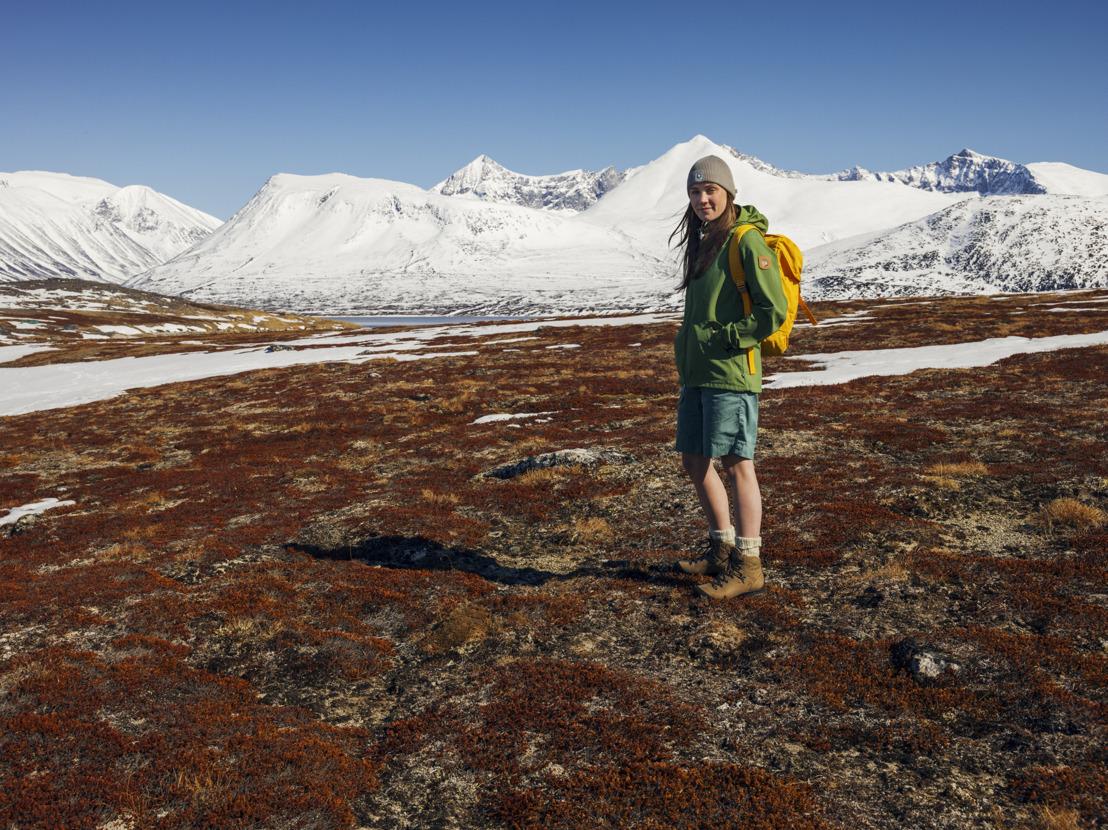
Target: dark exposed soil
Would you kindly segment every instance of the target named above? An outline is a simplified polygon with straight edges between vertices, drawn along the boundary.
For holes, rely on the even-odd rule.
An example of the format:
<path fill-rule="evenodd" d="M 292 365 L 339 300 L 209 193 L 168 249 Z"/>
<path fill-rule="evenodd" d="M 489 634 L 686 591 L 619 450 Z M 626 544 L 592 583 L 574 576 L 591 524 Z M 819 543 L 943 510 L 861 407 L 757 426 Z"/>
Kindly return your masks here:
<path fill-rule="evenodd" d="M 1011 357 L 984 369 L 931 369 L 837 385 L 769 390 L 763 395 L 757 466 L 765 503 L 766 594 L 732 602 L 703 601 L 671 563 L 705 535 L 692 492 L 671 449 L 675 392 L 671 324 L 543 328 L 531 340 L 492 336 L 467 345 L 477 356 L 292 367 L 143 390 L 96 404 L 0 419 L 0 509 L 53 497 L 72 502 L 0 528 L 0 827 L 360 827 L 1069 828 L 1108 824 L 1108 458 L 1108 346 Z M 795 355 L 1108 331 L 1108 291 L 1055 295 L 819 304 L 817 315 L 854 322 L 796 330 Z M 553 465 L 503 479 L 487 473 L 536 455 L 574 448 L 606 450 L 597 463 Z M 769 371 L 803 370 L 805 362 L 775 358 Z M 474 423 L 495 412 L 532 417 Z"/>

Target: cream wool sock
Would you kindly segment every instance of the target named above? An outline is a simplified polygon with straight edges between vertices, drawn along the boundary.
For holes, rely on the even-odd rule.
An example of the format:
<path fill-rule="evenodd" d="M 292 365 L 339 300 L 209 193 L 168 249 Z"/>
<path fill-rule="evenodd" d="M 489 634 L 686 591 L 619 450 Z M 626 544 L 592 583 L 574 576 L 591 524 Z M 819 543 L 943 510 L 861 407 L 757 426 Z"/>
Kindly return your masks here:
<path fill-rule="evenodd" d="M 736 546 L 743 555 L 752 556 L 760 556 L 760 550 L 762 543 L 762 538 L 760 537 L 739 537 L 735 543 Z"/>
<path fill-rule="evenodd" d="M 709 535 L 712 540 L 724 542 L 734 545 L 736 541 L 736 533 L 734 527 L 723 530 L 710 530 Z"/>

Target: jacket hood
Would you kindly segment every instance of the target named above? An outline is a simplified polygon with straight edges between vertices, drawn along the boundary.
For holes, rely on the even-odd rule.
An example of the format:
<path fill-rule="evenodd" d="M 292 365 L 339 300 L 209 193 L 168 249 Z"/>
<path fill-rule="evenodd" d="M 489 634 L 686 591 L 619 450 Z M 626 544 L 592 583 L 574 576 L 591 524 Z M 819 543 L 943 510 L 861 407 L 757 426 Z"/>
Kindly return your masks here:
<path fill-rule="evenodd" d="M 760 231 L 763 235 L 768 231 L 769 223 L 768 219 L 762 214 L 752 205 L 736 205 L 737 213 L 736 226 L 746 224 L 752 225 Z"/>

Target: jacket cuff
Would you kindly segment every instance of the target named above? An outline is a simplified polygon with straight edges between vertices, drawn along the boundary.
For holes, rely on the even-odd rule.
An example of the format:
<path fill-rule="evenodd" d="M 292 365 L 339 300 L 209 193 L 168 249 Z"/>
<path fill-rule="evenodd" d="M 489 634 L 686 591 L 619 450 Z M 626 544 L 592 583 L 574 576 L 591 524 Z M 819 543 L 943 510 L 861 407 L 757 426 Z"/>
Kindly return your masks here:
<path fill-rule="evenodd" d="M 722 344 L 730 350 L 741 349 L 748 349 L 754 346 L 759 342 L 757 338 L 746 332 L 740 330 L 737 324 L 731 323 L 725 326 L 720 330 L 719 334 Z"/>

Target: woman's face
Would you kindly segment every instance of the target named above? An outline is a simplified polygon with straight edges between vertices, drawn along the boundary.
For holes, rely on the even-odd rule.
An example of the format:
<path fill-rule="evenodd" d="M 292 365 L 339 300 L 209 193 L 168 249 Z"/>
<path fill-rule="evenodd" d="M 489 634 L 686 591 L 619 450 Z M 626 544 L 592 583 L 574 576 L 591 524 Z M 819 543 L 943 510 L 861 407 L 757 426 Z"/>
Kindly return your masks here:
<path fill-rule="evenodd" d="M 701 221 L 707 223 L 719 217 L 725 211 L 727 202 L 725 189 L 714 183 L 708 182 L 694 184 L 689 189 L 690 204 L 693 210 Z"/>

